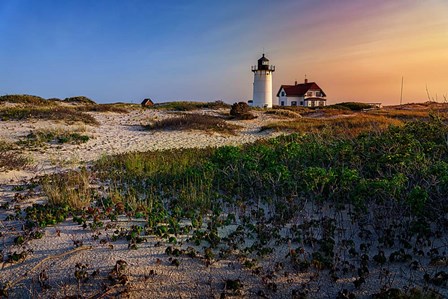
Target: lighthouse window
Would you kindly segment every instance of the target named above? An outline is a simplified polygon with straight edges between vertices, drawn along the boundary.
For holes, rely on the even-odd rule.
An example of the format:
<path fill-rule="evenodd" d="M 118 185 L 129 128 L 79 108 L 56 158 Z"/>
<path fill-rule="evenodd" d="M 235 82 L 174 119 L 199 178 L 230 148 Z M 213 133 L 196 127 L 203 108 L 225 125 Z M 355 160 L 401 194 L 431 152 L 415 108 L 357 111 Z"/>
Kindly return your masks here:
<path fill-rule="evenodd" d="M 263 61 L 262 64 L 264 65 L 268 65 L 269 63 L 269 61 Z"/>

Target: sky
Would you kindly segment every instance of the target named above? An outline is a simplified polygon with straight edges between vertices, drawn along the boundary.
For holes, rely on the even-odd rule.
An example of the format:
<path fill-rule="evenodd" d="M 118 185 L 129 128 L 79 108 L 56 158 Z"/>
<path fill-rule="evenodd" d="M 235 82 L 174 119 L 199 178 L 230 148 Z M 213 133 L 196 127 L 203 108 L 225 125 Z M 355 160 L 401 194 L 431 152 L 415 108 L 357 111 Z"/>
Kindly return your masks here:
<path fill-rule="evenodd" d="M 448 95 L 448 0 L 243 0 L 214 1 L 210 0 L 94 0 L 0 0 L 0 94 L 32 94 L 47 98 L 83 95 L 101 103 L 120 101 L 138 103 L 148 96 L 156 102 L 180 100 L 206 101 L 223 100 L 228 103 L 251 100 L 253 75 L 250 68 L 264 52 L 276 69 L 273 78 L 274 99 L 280 85 L 303 81 L 305 77 L 317 83 L 326 92 L 329 104 L 344 101 L 381 102 L 385 104 L 399 104 L 403 76 L 403 103 L 433 100 L 443 101 Z"/>

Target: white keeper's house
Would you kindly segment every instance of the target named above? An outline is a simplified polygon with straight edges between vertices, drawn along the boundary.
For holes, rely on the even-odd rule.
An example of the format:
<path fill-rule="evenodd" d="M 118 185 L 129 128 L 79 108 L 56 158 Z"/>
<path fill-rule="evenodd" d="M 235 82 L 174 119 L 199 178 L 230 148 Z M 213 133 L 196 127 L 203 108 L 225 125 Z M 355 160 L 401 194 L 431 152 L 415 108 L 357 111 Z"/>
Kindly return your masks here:
<path fill-rule="evenodd" d="M 281 86 L 277 94 L 279 106 L 293 106 L 314 107 L 325 106 L 327 101 L 325 92 L 314 82 L 309 82 L 306 78 L 303 84 L 298 84 L 296 80 L 295 85 L 281 85 Z"/>

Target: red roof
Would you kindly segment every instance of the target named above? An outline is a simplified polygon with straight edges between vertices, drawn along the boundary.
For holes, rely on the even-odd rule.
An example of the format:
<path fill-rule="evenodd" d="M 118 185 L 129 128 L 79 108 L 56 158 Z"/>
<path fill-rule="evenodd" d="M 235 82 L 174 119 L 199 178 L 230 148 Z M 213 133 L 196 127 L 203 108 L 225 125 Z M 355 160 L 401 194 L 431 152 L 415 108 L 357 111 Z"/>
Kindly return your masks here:
<path fill-rule="evenodd" d="M 279 97 L 280 92 L 283 88 L 286 94 L 286 96 L 303 96 L 310 90 L 318 90 L 323 94 L 324 98 L 326 95 L 320 87 L 314 82 L 308 82 L 310 83 L 305 83 L 294 85 L 281 85 L 281 86 L 277 94 L 277 97 Z"/>

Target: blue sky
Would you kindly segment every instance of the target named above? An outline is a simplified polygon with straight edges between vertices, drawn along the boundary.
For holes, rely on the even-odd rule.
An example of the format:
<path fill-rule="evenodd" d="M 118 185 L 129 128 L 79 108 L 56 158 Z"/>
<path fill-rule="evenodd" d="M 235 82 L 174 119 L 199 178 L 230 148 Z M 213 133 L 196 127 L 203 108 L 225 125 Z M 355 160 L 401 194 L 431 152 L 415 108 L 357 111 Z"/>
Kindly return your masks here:
<path fill-rule="evenodd" d="M 448 49 L 448 22 L 442 17 L 448 15 L 448 4 L 441 0 L 427 0 L 424 6 L 417 1 L 376 1 L 374 6 L 371 1 L 348 1 L 250 0 L 208 1 L 202 0 L 180 1 L 116 1 L 0 0 L 0 94 L 22 93 L 39 95 L 46 98 L 85 95 L 99 102 L 139 102 L 147 96 L 157 101 L 184 100 L 213 100 L 222 99 L 228 102 L 250 99 L 252 91 L 252 74 L 249 67 L 261 56 L 263 49 L 276 67 L 273 90 L 277 90 L 280 85 L 303 79 L 304 74 L 320 84 L 332 100 L 358 98 L 378 100 L 368 88 L 376 92 L 388 90 L 380 95 L 388 101 L 395 99 L 402 72 L 407 80 L 417 80 L 417 65 L 401 60 L 402 53 L 409 54 L 413 61 L 421 59 L 423 64 L 432 63 L 425 81 L 435 93 L 442 95 L 448 91 L 441 82 L 447 82 L 448 74 L 444 70 L 448 63 L 440 54 Z M 423 49 L 417 43 L 429 44 L 415 32 L 402 29 L 411 27 L 412 18 L 432 14 L 431 20 L 422 20 L 418 27 L 425 29 L 425 38 L 430 38 L 430 46 Z M 396 49 L 394 41 L 398 39 L 409 46 L 393 56 L 389 47 Z M 376 60 L 380 54 L 381 61 L 392 61 L 393 67 L 379 69 Z M 350 93 L 346 89 L 357 81 L 365 89 Z M 414 101 L 425 95 L 424 87 L 419 86 Z M 365 76 L 359 74 L 360 66 Z M 435 58 L 428 62 L 428 55 Z M 403 22 L 394 23 L 397 18 Z"/>

